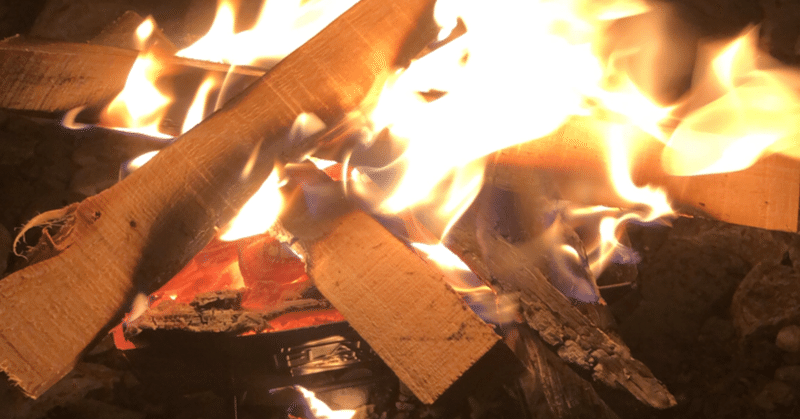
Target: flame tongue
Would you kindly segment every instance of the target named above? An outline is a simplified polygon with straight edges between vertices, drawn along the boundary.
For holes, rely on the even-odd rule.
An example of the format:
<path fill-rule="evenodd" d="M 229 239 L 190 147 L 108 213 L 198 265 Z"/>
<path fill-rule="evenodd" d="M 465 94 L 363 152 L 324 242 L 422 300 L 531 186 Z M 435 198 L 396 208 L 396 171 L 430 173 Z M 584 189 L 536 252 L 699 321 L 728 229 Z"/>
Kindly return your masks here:
<path fill-rule="evenodd" d="M 362 110 L 363 140 L 341 170 L 350 192 L 384 217 L 413 213 L 428 239 L 439 241 L 480 192 L 490 153 L 547 135 L 576 115 L 594 118 L 604 128 L 607 175 L 617 197 L 627 205 L 628 209 L 566 206 L 561 222 L 581 225 L 587 239 L 590 271 L 597 276 L 611 260 L 636 260 L 617 240 L 623 224 L 632 221 L 649 223 L 673 213 L 664 191 L 633 183 L 630 174 L 642 136 L 663 142 L 662 168 L 669 174 L 684 176 L 744 169 L 768 153 L 800 154 L 791 137 L 800 131 L 797 121 L 800 107 L 798 72 L 762 58 L 755 48 L 757 32 L 753 29 L 720 47 L 697 37 L 669 6 L 630 0 L 599 2 L 580 0 L 547 1 L 505 0 L 493 2 L 438 0 L 434 15 L 443 28 L 436 49 L 396 73 L 383 87 L 377 99 Z M 290 52 L 352 4 L 354 0 L 272 0 L 264 5 L 254 27 L 235 34 L 236 7 L 223 1 L 207 36 L 182 52 L 181 56 L 238 64 L 274 62 Z M 151 78 L 150 87 L 139 87 L 130 79 L 131 89 L 153 95 L 143 102 L 163 108 L 169 100 L 152 87 L 159 63 L 144 52 L 133 73 Z M 188 129 L 216 106 L 205 106 L 224 87 L 224 81 L 208 80 L 199 92 L 182 129 Z M 152 131 L 159 119 L 122 94 L 107 113 L 123 107 L 130 118 L 123 123 Z M 290 134 L 303 136 L 318 129 L 300 123 Z M 557 246 L 568 266 L 576 248 Z M 263 191 L 274 190 L 280 181 L 273 177 Z M 149 36 L 153 28 L 141 27 L 141 37 Z M 369 161 L 374 165 L 351 167 Z"/>
<path fill-rule="evenodd" d="M 748 168 L 764 155 L 776 152 L 795 155 L 798 148 L 793 138 L 800 133 L 800 93 L 800 74 L 764 57 L 757 49 L 757 30 L 752 28 L 722 47 L 711 44 L 706 47 L 708 66 L 699 69 L 696 78 L 697 87 L 681 111 L 687 114 L 668 140 L 663 157 L 664 168 L 669 173 L 682 176 L 729 172 Z"/>

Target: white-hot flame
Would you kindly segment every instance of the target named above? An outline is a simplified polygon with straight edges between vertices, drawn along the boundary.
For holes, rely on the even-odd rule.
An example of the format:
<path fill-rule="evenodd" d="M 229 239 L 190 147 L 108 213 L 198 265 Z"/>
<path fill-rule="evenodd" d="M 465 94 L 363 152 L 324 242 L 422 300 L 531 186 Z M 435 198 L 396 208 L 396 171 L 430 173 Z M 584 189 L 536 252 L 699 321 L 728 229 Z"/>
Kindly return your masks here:
<path fill-rule="evenodd" d="M 159 138 L 170 138 L 172 137 L 161 132 L 159 125 L 172 99 L 160 92 L 155 84 L 163 71 L 163 66 L 156 55 L 149 50 L 140 54 L 132 67 L 125 85 L 122 91 L 108 106 L 101 117 L 106 123 L 124 130 L 143 134 Z"/>
<path fill-rule="evenodd" d="M 272 173 L 259 189 L 246 203 L 220 236 L 220 240 L 231 241 L 266 232 L 272 225 L 278 216 L 283 205 L 283 198 L 279 191 L 279 180 L 277 172 L 273 171 Z"/>
<path fill-rule="evenodd" d="M 346 178 L 353 191 L 380 213 L 395 214 L 408 208 L 417 213 L 425 212 L 424 227 L 440 239 L 476 196 L 484 180 L 484 168 L 492 152 L 547 135 L 575 115 L 591 116 L 609 127 L 603 148 L 608 176 L 617 194 L 630 208 L 569 208 L 567 219 L 593 219 L 599 239 L 588 251 L 592 273 L 597 275 L 621 248 L 617 238 L 625 221 L 652 222 L 673 212 L 663 190 L 635 184 L 630 175 L 640 138 L 646 134 L 664 143 L 662 168 L 670 175 L 696 175 L 744 169 L 768 153 L 800 154 L 794 137 L 800 130 L 799 72 L 765 59 L 756 49 L 757 31 L 751 30 L 722 46 L 690 37 L 690 32 L 672 26 L 680 22 L 669 6 L 635 0 L 600 2 L 585 0 L 500 0 L 495 2 L 438 0 L 434 15 L 442 27 L 437 48 L 390 78 L 378 98 L 362 109 L 374 134 L 366 139 L 366 153 L 389 133 L 393 151 L 403 150 L 388 166 L 355 168 Z M 355 0 L 272 0 L 265 4 L 254 28 L 235 34 L 235 7 L 223 1 L 208 35 L 179 55 L 236 64 L 269 64 L 286 55 L 353 4 Z M 197 122 L 209 107 L 204 105 L 218 85 L 203 85 L 184 125 L 184 131 Z M 124 106 L 136 126 L 153 128 L 159 124 L 153 116 L 138 116 L 143 106 L 127 98 Z M 134 72 L 152 78 L 159 63 L 144 53 Z M 155 95 L 145 103 L 164 107 L 168 99 L 129 80 L 132 89 Z M 140 36 L 150 36 L 154 29 L 143 25 Z M 458 37 L 450 36 L 456 26 L 467 30 Z M 306 135 L 303 124 L 290 135 Z M 562 248 L 565 257 L 573 257 L 570 248 Z M 692 88 L 682 87 L 684 73 Z"/>
<path fill-rule="evenodd" d="M 215 19 L 207 35 L 177 54 L 184 57 L 209 60 L 242 65 L 257 64 L 261 61 L 268 60 L 276 61 L 282 59 L 317 33 L 354 4 L 357 0 L 271 0 L 264 3 L 254 28 L 240 32 L 235 32 L 236 12 L 232 1 L 222 0 L 219 4 Z"/>
<path fill-rule="evenodd" d="M 686 105 L 688 112 L 669 139 L 663 155 L 664 168 L 669 173 L 682 176 L 709 174 L 741 170 L 751 166 L 764 155 L 779 152 L 795 157 L 799 148 L 796 138 L 800 131 L 800 74 L 760 54 L 757 48 L 758 32 L 754 27 L 721 48 L 710 45 L 706 54 L 711 56 L 708 73 L 698 73 L 695 82 L 699 87 Z"/>
<path fill-rule="evenodd" d="M 323 401 L 316 397 L 315 393 L 300 386 L 294 386 L 302 395 L 306 402 L 309 409 L 316 419 L 350 419 L 354 417 L 356 413 L 356 410 L 349 409 L 337 410 L 333 410 Z"/>

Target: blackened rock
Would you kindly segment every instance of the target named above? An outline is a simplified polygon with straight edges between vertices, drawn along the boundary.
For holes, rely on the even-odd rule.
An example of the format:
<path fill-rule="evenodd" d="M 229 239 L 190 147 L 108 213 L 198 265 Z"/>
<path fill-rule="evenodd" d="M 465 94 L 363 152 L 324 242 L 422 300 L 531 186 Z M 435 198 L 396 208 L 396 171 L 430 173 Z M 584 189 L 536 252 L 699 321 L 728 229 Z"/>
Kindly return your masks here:
<path fill-rule="evenodd" d="M 775 336 L 779 328 L 788 324 L 800 322 L 800 307 L 797 303 L 800 299 L 800 274 L 792 266 L 788 266 L 779 262 L 763 262 L 752 269 L 744 279 L 736 291 L 731 306 L 731 312 L 734 324 L 740 337 L 746 338 L 756 333 Z"/>

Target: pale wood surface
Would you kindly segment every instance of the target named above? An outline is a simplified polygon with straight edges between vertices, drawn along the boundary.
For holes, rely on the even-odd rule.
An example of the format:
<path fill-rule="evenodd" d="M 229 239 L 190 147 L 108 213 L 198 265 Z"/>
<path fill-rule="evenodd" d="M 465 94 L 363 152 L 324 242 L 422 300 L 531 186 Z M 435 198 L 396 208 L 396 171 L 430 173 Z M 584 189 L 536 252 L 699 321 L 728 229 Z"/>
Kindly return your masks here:
<path fill-rule="evenodd" d="M 122 314 L 137 291 L 147 292 L 176 273 L 215 233 L 215 226 L 225 224 L 266 178 L 276 156 L 289 157 L 305 153 L 311 144 L 285 144 L 284 133 L 301 112 L 312 112 L 331 125 L 342 113 L 360 104 L 375 81 L 382 77 L 396 60 L 408 36 L 419 27 L 419 19 L 430 14 L 432 0 L 383 1 L 363 0 L 283 61 L 250 88 L 162 152 L 155 159 L 117 185 L 82 202 L 76 210 L 72 234 L 63 253 L 0 280 L 0 367 L 28 396 L 37 397 L 69 371 L 86 346 Z M 0 65 L 8 71 L 24 72 L 25 62 L 10 63 L 4 59 Z M 54 70 L 95 63 L 74 64 L 50 57 Z M 252 155 L 257 157 L 255 168 L 247 177 L 240 176 Z M 0 91 L 17 88 L 14 80 L 3 79 Z M 124 51 L 119 54 L 132 60 L 135 55 Z M 112 59 L 105 64 L 120 66 Z M 39 95 L 39 103 L 48 95 Z"/>
<path fill-rule="evenodd" d="M 37 40 L 15 37 L 0 42 L 0 108 L 11 110 L 50 113 L 60 113 L 79 107 L 100 110 L 113 100 L 124 87 L 129 73 L 139 53 L 135 50 L 108 45 L 107 42 L 117 42 L 117 38 L 98 38 L 99 45 Z M 166 39 L 157 39 L 158 58 L 166 74 L 181 74 L 194 71 L 205 71 L 211 73 L 219 73 L 221 77 L 230 71 L 237 75 L 256 78 L 264 75 L 266 70 L 249 66 L 230 66 L 226 64 L 203 61 L 169 55 L 174 49 Z"/>
<path fill-rule="evenodd" d="M 370 216 L 362 211 L 351 209 L 340 190 L 323 204 L 320 197 L 315 198 L 316 216 L 305 209 L 307 197 L 301 192 L 290 193 L 296 198 L 287 208 L 273 232 L 285 242 L 294 243 L 293 247 L 305 258 L 309 275 L 319 290 L 423 403 L 432 403 L 500 340 L 499 336 L 471 310 L 466 305 L 454 290 L 448 286 L 441 271 L 397 238 Z M 328 180 L 331 190 L 342 187 Z"/>
<path fill-rule="evenodd" d="M 779 231 L 797 231 L 800 200 L 800 162 L 781 156 L 772 156 L 764 158 L 746 170 L 728 173 L 687 177 L 671 176 L 665 173 L 659 160 L 663 144 L 651 138 L 642 140 L 639 156 L 633 164 L 632 178 L 637 185 L 648 184 L 664 188 L 680 212 L 703 213 L 714 218 L 731 223 Z M 503 166 L 523 166 L 533 169 L 542 169 L 556 174 L 566 198 L 579 202 L 617 206 L 627 206 L 614 192 L 607 178 L 608 157 L 597 129 L 589 119 L 573 118 L 553 135 L 501 151 L 495 157 L 497 177 L 505 176 Z M 518 177 L 520 170 L 512 169 L 507 171 Z"/>
<path fill-rule="evenodd" d="M 81 106 L 101 106 L 111 101 L 123 88 L 129 72 L 138 54 L 137 51 L 106 46 L 45 41 L 23 41 L 19 38 L 11 38 L 0 43 L 0 108 L 15 110 L 50 112 L 62 112 Z"/>

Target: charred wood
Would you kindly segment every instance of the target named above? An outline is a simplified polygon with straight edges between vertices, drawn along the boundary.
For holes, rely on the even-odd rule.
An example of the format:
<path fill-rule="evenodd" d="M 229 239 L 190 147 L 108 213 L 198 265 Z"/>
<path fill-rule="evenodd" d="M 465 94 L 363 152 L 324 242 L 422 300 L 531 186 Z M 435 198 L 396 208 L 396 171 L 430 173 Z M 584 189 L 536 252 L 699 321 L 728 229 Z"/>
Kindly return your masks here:
<path fill-rule="evenodd" d="M 190 304 L 175 303 L 168 301 L 144 312 L 140 317 L 125 323 L 125 335 L 129 340 L 146 330 L 175 330 L 199 333 L 204 332 L 238 334 L 249 332 L 257 333 L 269 328 L 269 321 L 287 313 L 302 311 L 331 309 L 331 305 L 327 301 L 312 299 L 291 300 L 283 302 L 267 311 L 252 310 L 241 307 L 242 292 L 232 290 L 198 294 Z"/>
<path fill-rule="evenodd" d="M 676 405 L 675 399 L 660 381 L 656 379 L 646 366 L 632 357 L 628 348 L 610 336 L 578 310 L 571 301 L 552 285 L 537 266 L 537 255 L 532 256 L 511 243 L 492 228 L 492 224 L 479 209 L 482 205 L 480 195 L 478 200 L 453 228 L 448 236 L 447 245 L 457 255 L 480 277 L 503 293 L 518 293 L 524 320 L 537 332 L 544 342 L 551 346 L 563 360 L 579 368 L 591 372 L 593 379 L 616 389 L 624 389 L 644 404 L 661 409 Z"/>

